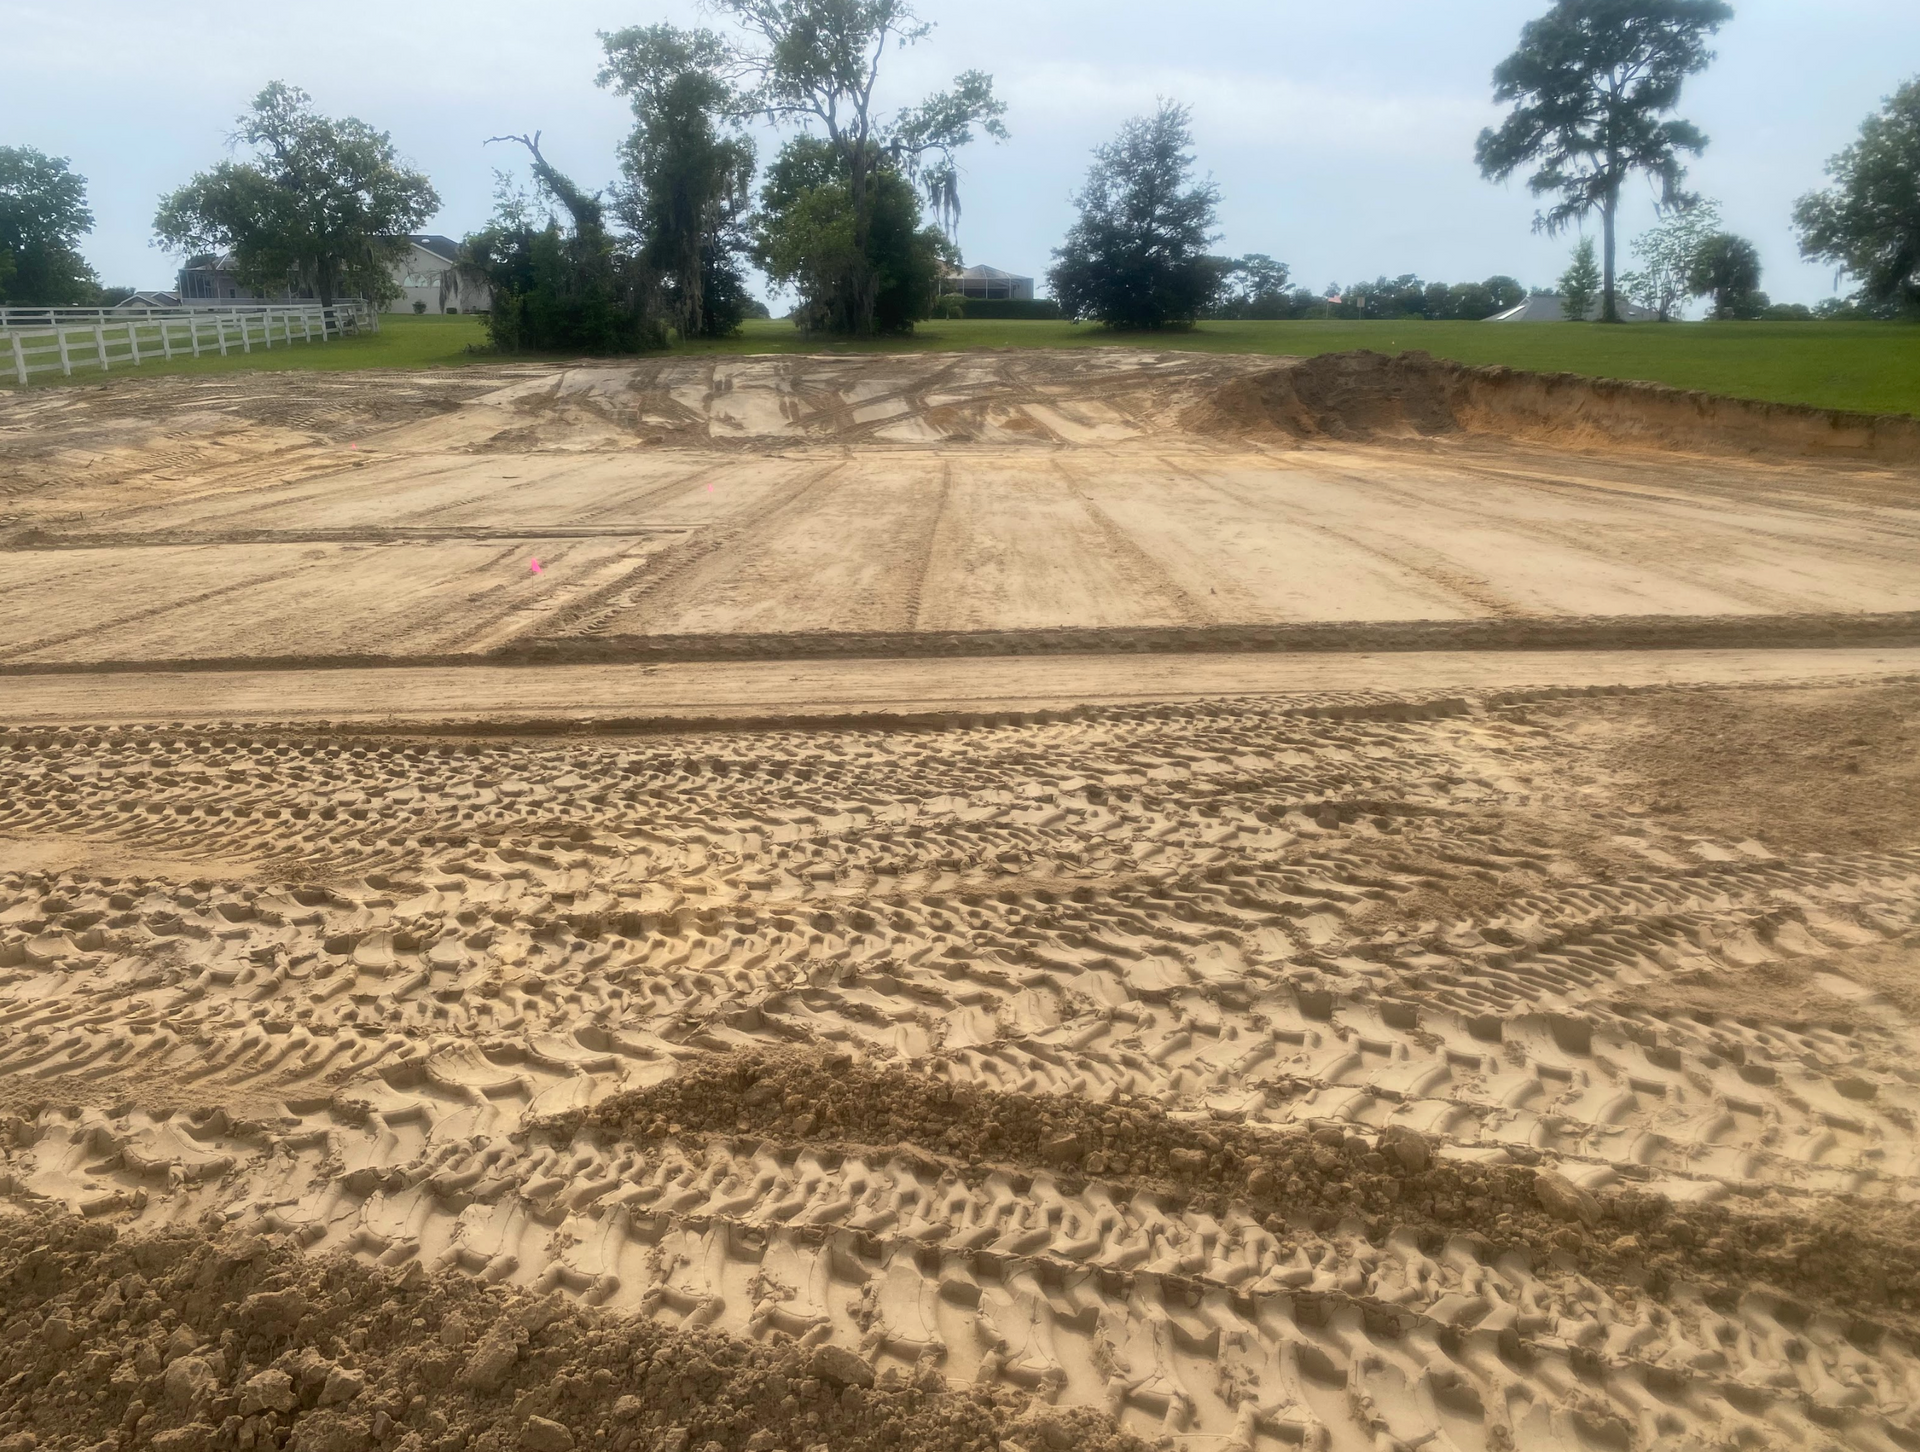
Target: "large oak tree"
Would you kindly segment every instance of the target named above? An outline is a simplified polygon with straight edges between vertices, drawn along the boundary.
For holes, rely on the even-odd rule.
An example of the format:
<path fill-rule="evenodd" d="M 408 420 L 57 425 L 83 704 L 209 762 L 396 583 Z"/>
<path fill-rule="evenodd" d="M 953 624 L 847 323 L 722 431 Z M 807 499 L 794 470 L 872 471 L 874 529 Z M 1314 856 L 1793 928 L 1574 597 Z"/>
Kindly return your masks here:
<path fill-rule="evenodd" d="M 1862 124 L 1859 140 L 1828 162 L 1832 186 L 1799 199 L 1794 213 L 1805 257 L 1831 262 L 1860 281 L 1858 300 L 1873 312 L 1920 311 L 1920 77 L 1903 86 Z"/>
<path fill-rule="evenodd" d="M 601 34 L 606 59 L 598 82 L 630 100 L 636 123 L 620 154 L 624 180 L 616 196 L 617 211 L 636 239 L 641 261 L 659 293 L 660 310 L 684 336 L 729 334 L 736 331 L 749 299 L 738 260 L 748 245 L 745 225 L 755 164 L 754 144 L 739 128 L 740 98 L 732 82 L 733 55 L 724 39 L 709 30 L 684 30 L 661 24 Z"/>
<path fill-rule="evenodd" d="M 1658 184 L 1661 207 L 1685 205 L 1683 156 L 1703 152 L 1708 140 L 1691 122 L 1667 116 L 1677 107 L 1684 80 L 1713 60 L 1705 40 L 1733 16 L 1725 0 L 1558 0 L 1546 14 L 1524 26 L 1518 48 L 1494 69 L 1495 99 L 1514 106 L 1500 127 L 1483 130 L 1475 155 L 1484 176 L 1498 182 L 1529 166 L 1527 185 L 1535 195 L 1555 194 L 1559 200 L 1536 218 L 1536 228 L 1554 233 L 1598 210 L 1602 225 L 1602 319 L 1617 322 L 1615 221 L 1623 185 L 1638 170 Z"/>
<path fill-rule="evenodd" d="M 0 303 L 48 306 L 91 305 L 98 281 L 77 250 L 81 238 L 92 230 L 94 220 L 86 201 L 86 183 L 64 159 L 51 157 L 31 147 L 0 147 Z"/>
<path fill-rule="evenodd" d="M 1189 109 L 1164 100 L 1153 115 L 1129 120 L 1114 141 L 1098 148 L 1084 188 L 1075 198 L 1079 213 L 1048 276 L 1055 296 L 1068 318 L 1091 318 L 1117 328 L 1150 328 L 1191 323 L 1213 303 L 1225 280 L 1222 267 L 1205 249 L 1213 239 L 1219 192 L 1210 181 L 1195 181 Z"/>
<path fill-rule="evenodd" d="M 392 266 L 407 254 L 407 235 L 439 210 L 439 199 L 427 176 L 402 165 L 389 135 L 353 118 L 332 119 L 316 112 L 306 92 L 277 80 L 262 90 L 239 120 L 235 141 L 256 148 L 252 159 L 221 162 L 163 199 L 154 226 L 162 243 L 184 253 L 230 252 L 242 281 L 269 294 L 298 280 L 328 304 L 351 291 L 376 302 L 398 295 Z"/>
<path fill-rule="evenodd" d="M 761 252 L 790 253 L 816 236 L 845 266 L 806 265 L 795 274 L 832 285 L 830 295 L 803 297 L 802 317 L 826 320 L 834 329 L 870 334 L 880 328 L 880 296 L 888 284 L 887 266 L 876 253 L 877 231 L 898 232 L 899 190 L 886 180 L 891 176 L 919 183 L 949 224 L 958 213 L 957 154 L 981 132 L 1004 140 L 1004 105 L 994 95 L 991 77 L 975 70 L 959 75 L 950 89 L 887 116 L 881 108 L 879 90 L 885 57 L 928 36 L 932 27 L 919 19 L 907 0 L 711 0 L 712 10 L 731 19 L 745 36 L 733 49 L 735 67 L 748 83 L 741 106 L 777 125 L 796 125 L 824 142 L 832 163 L 818 178 L 819 198 L 796 198 L 788 213 L 805 232 L 788 239 L 768 238 L 763 220 Z M 806 146 L 793 155 L 792 175 L 819 173 L 816 151 Z M 831 205 L 846 208 L 846 237 L 827 224 Z"/>

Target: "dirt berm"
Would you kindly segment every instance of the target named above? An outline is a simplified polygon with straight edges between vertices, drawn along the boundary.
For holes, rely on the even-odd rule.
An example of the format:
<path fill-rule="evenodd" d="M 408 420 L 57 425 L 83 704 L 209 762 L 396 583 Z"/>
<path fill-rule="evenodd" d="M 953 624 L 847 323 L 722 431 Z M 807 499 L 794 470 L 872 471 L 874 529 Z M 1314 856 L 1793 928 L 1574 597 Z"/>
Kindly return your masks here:
<path fill-rule="evenodd" d="M 1348 440 L 1472 433 L 1574 446 L 1625 444 L 1698 452 L 1801 457 L 1841 457 L 1892 463 L 1920 462 L 1920 420 L 1736 399 L 1652 383 L 1459 364 L 1414 351 L 1392 356 L 1363 350 L 1295 360 L 1224 382 L 1180 420 L 1193 433 Z"/>

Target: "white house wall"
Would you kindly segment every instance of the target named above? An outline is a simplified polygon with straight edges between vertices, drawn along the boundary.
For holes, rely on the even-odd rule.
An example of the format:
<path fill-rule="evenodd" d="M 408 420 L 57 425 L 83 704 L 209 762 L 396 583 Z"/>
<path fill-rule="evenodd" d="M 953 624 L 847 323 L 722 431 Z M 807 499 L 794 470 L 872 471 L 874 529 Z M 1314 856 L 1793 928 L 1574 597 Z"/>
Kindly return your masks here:
<path fill-rule="evenodd" d="M 392 313 L 413 313 L 416 303 L 423 303 L 426 314 L 441 314 L 453 311 L 462 313 L 485 310 L 490 305 L 490 294 L 484 286 L 465 282 L 454 265 L 436 254 L 415 246 L 403 261 L 395 265 L 394 278 L 402 291 L 402 296 L 386 305 L 386 311 Z"/>

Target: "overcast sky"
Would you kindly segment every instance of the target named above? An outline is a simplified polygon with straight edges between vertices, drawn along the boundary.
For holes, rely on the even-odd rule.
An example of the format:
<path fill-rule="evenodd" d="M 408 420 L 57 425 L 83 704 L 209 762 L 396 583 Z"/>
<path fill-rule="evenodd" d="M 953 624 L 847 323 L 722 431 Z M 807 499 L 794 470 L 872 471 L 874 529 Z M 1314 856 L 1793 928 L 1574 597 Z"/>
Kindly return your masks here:
<path fill-rule="evenodd" d="M 983 0 L 922 0 L 933 37 L 888 61 L 886 100 L 903 105 L 969 67 L 990 70 L 1008 107 L 1009 143 L 977 145 L 965 158 L 961 242 L 968 261 L 1041 276 L 1064 231 L 1093 146 L 1163 95 L 1192 104 L 1198 157 L 1223 190 L 1221 251 L 1272 253 L 1309 286 L 1408 272 L 1451 282 L 1504 273 L 1545 285 L 1562 271 L 1571 241 L 1533 235 L 1534 201 L 1519 183 L 1495 187 L 1479 179 L 1471 157 L 1477 131 L 1497 119 L 1488 74 L 1544 0 Z M 486 136 L 542 128 L 549 157 L 583 183 L 606 183 L 626 120 L 623 103 L 594 87 L 599 31 L 663 20 L 698 23 L 693 0 L 406 0 L 352 0 L 261 7 L 185 0 L 9 0 L 0 81 L 0 144 L 28 144 L 69 159 L 89 180 L 98 226 L 84 250 L 107 284 L 169 286 L 177 261 L 149 244 L 157 197 L 222 156 L 235 116 L 270 78 L 304 86 L 330 114 L 351 114 L 390 131 L 404 156 L 430 174 L 445 204 L 429 229 L 458 236 L 481 225 L 491 208 L 492 168 L 520 161 Z M 1800 262 L 1788 222 L 1793 199 L 1821 182 L 1823 162 L 1852 139 L 1863 116 L 1920 67 L 1920 5 L 1911 0 L 1733 0 L 1737 17 L 1718 37 L 1718 62 L 1689 85 L 1680 109 L 1713 139 L 1691 180 L 1722 205 L 1727 225 L 1758 243 L 1775 300 L 1813 302 L 1835 291 L 1830 271 Z M 1647 191 L 1636 182 L 1622 227 L 1623 241 L 1652 220 Z"/>

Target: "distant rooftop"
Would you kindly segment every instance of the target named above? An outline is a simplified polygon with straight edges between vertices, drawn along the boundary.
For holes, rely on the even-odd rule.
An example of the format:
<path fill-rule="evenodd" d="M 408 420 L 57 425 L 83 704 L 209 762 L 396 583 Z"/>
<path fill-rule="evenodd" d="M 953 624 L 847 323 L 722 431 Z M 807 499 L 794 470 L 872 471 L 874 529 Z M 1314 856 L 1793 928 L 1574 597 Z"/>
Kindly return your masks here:
<path fill-rule="evenodd" d="M 943 275 L 941 290 L 944 294 L 956 294 L 963 297 L 991 300 L 1032 300 L 1034 295 L 1034 279 L 985 265 L 979 265 L 959 270 L 950 270 Z"/>
<path fill-rule="evenodd" d="M 438 234 L 409 234 L 409 240 L 415 245 L 449 262 L 457 261 L 459 249 L 459 245 L 454 239 Z"/>
<path fill-rule="evenodd" d="M 1556 294 L 1535 294 L 1516 306 L 1485 319 L 1490 322 L 1550 322 L 1567 320 L 1564 296 Z M 1616 308 L 1622 320 L 1635 322 L 1659 320 L 1657 313 L 1616 295 Z M 1601 304 L 1597 296 L 1588 314 L 1589 321 L 1600 317 Z"/>

